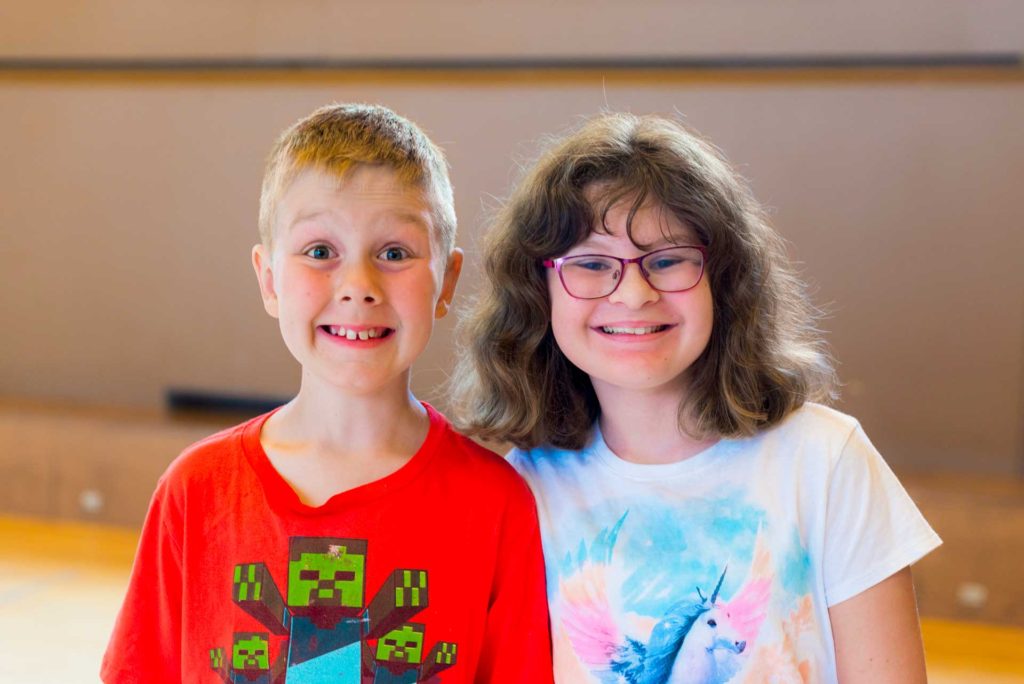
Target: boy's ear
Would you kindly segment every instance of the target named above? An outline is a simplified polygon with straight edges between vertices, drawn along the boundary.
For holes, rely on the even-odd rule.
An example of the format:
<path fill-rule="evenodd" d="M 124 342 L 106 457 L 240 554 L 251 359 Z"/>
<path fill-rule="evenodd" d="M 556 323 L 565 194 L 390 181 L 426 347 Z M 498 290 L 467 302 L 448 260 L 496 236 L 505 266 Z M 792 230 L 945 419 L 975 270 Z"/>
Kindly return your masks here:
<path fill-rule="evenodd" d="M 435 307 L 435 318 L 442 318 L 448 313 L 460 274 L 463 262 L 463 250 L 455 247 L 449 257 L 442 284 L 441 292 Z"/>
<path fill-rule="evenodd" d="M 264 306 L 268 314 L 274 318 L 278 318 L 278 300 L 274 284 L 274 278 L 271 263 L 271 253 L 262 243 L 254 246 L 252 250 L 252 263 L 257 277 Z"/>

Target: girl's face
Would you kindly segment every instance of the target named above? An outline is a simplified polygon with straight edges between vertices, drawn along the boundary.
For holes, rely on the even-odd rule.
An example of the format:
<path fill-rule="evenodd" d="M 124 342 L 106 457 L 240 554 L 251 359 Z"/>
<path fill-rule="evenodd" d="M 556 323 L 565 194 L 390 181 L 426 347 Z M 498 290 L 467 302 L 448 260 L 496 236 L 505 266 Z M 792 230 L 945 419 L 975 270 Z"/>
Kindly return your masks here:
<path fill-rule="evenodd" d="M 576 299 L 567 293 L 554 267 L 548 270 L 553 334 L 561 350 L 571 362 L 590 376 L 599 398 L 617 390 L 669 392 L 680 395 L 688 389 L 688 370 L 707 346 L 712 331 L 713 302 L 706 274 L 692 289 L 681 292 L 659 292 L 646 281 L 636 263 L 627 264 L 618 287 L 610 295 L 597 299 Z M 594 232 L 564 255 L 602 254 L 625 258 L 639 257 L 650 251 L 677 245 L 701 245 L 696 232 L 659 204 L 652 202 L 644 204 L 632 219 L 633 238 L 647 248 L 638 248 L 626 233 L 626 222 L 632 198 L 628 197 L 610 208 L 605 220 L 609 233 Z"/>

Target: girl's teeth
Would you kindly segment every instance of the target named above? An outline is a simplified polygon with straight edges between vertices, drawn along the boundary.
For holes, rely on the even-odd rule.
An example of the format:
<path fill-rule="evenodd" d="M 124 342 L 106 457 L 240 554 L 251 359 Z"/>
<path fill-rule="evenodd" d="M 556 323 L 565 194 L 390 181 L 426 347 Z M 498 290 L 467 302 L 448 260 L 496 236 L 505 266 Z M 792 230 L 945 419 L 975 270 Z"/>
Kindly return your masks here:
<path fill-rule="evenodd" d="M 369 339 L 369 332 L 365 330 L 363 330 L 359 332 L 359 339 L 361 340 L 365 340 Z"/>
<path fill-rule="evenodd" d="M 622 334 L 643 335 L 652 333 L 658 331 L 662 326 L 635 327 L 603 326 L 602 330 L 607 333 L 614 334 Z"/>
<path fill-rule="evenodd" d="M 349 329 L 346 333 L 346 338 L 349 340 L 356 340 L 358 335 L 357 335 L 356 331 L 350 330 Z"/>

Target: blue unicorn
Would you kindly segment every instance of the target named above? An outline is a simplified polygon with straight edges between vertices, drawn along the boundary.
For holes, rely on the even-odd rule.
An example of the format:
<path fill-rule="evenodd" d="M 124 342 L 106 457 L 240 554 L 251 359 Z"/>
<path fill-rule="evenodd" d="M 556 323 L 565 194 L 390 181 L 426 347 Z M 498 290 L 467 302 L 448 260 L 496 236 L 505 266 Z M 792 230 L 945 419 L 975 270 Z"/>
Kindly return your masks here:
<path fill-rule="evenodd" d="M 566 558 L 564 568 L 573 568 L 560 583 L 561 605 L 560 620 L 579 658 L 602 683 L 612 684 L 723 684 L 730 681 L 743 665 L 740 655 L 747 651 L 748 639 L 755 637 L 763 618 L 768 596 L 768 582 L 762 579 L 748 581 L 729 603 L 718 602 L 727 569 L 723 569 L 711 594 L 707 596 L 697 586 L 696 597 L 674 603 L 655 624 L 645 642 L 622 634 L 612 614 L 605 575 L 619 531 L 625 519 L 625 513 L 612 529 L 603 530 L 589 547 L 582 545 L 574 558 Z"/>

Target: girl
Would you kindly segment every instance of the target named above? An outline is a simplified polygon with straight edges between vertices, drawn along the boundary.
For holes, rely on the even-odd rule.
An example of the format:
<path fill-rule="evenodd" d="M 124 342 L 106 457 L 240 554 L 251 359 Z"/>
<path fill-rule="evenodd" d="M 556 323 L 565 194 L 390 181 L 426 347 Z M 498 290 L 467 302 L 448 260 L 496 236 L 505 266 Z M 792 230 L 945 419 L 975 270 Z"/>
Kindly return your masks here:
<path fill-rule="evenodd" d="M 711 146 L 670 119 L 605 113 L 549 149 L 515 190 L 485 242 L 487 285 L 462 329 L 470 349 L 462 356 L 454 381 L 463 427 L 481 438 L 514 443 L 510 459 L 534 489 L 542 521 L 557 680 L 563 682 L 900 682 L 925 682 L 924 661 L 909 565 L 941 543 L 854 419 L 815 402 L 830 398 L 835 375 L 801 284 L 787 263 L 781 239 L 768 224 L 744 183 Z"/>

